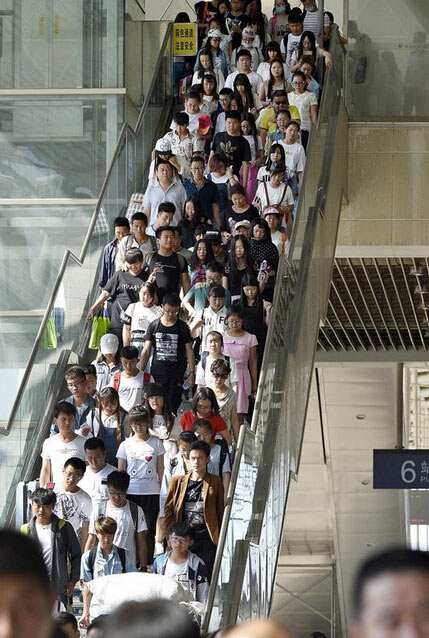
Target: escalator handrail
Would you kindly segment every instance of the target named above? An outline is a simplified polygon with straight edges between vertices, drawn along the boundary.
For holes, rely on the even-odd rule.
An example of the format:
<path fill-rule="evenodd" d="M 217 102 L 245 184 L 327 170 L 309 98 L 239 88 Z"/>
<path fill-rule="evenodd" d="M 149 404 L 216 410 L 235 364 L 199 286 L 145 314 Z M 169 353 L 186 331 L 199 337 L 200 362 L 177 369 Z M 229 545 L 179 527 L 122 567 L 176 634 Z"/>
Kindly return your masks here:
<path fill-rule="evenodd" d="M 137 135 L 141 129 L 145 114 L 150 105 L 153 89 L 159 73 L 162 61 L 172 33 L 172 23 L 168 23 L 150 86 L 139 114 L 135 129 L 125 122 L 123 125 L 97 201 L 79 256 L 68 249 L 65 252 L 51 293 L 28 359 L 6 426 L 0 428 L 0 435 L 9 436 L 39 350 L 41 340 L 52 312 L 57 295 L 63 280 L 68 263 L 73 260 L 79 267 L 83 265 L 94 230 L 103 204 L 103 200 L 109 184 L 112 173 L 126 139 L 127 132 Z"/>
<path fill-rule="evenodd" d="M 213 605 L 223 557 L 223 550 L 227 535 L 227 531 L 230 520 L 230 511 L 233 499 L 229 496 L 226 510 L 227 516 L 224 516 L 221 527 L 220 536 L 213 568 L 212 582 L 210 587 L 206 613 L 203 628 L 207 633 Z M 256 436 L 261 404 L 261 400 L 264 389 L 267 370 L 268 352 L 276 322 L 272 318 L 268 330 L 264 355 L 259 378 L 257 393 L 250 431 Z M 295 236 L 299 225 L 295 222 L 293 235 L 291 239 L 290 253 L 291 257 L 281 256 L 278 275 L 279 280 L 284 276 L 293 276 L 294 269 L 292 264 L 293 248 L 295 244 Z M 238 476 L 238 466 L 241 457 L 240 453 L 234 465 L 229 488 L 229 494 L 234 495 Z M 311 131 L 308 150 L 308 156 L 311 152 L 312 146 L 311 142 L 314 137 L 319 135 L 319 128 L 322 117 L 319 118 L 316 129 Z M 335 41 L 335 46 L 340 43 L 337 26 L 333 24 L 333 31 L 331 37 L 331 50 Z M 328 68 L 325 75 L 326 86 L 328 86 L 330 74 L 335 73 L 334 68 Z M 320 114 L 323 114 L 327 98 L 327 90 L 324 98 L 322 94 Z M 275 306 L 278 299 L 280 286 L 276 285 L 274 302 Z M 305 169 L 301 192 L 304 192 L 307 171 Z M 298 216 L 303 206 L 303 203 L 300 195 L 298 209 Z M 245 436 L 240 436 L 241 442 Z"/>

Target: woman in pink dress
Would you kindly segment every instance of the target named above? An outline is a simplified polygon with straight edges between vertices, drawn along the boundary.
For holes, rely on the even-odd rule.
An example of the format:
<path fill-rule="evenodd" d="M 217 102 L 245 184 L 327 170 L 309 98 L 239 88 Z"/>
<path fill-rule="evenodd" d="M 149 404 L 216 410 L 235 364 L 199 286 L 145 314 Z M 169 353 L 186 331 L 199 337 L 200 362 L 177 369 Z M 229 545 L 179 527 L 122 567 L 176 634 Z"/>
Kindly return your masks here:
<path fill-rule="evenodd" d="M 249 396 L 251 392 L 256 392 L 257 388 L 257 360 L 256 347 L 258 343 L 257 338 L 252 334 L 243 329 L 244 317 L 243 309 L 238 304 L 234 304 L 228 309 L 227 316 L 228 329 L 223 334 L 224 344 L 223 349 L 223 353 L 229 356 L 237 379 L 236 383 L 232 383 L 237 395 L 237 414 L 241 425 L 245 416 L 248 412 L 249 408 Z"/>

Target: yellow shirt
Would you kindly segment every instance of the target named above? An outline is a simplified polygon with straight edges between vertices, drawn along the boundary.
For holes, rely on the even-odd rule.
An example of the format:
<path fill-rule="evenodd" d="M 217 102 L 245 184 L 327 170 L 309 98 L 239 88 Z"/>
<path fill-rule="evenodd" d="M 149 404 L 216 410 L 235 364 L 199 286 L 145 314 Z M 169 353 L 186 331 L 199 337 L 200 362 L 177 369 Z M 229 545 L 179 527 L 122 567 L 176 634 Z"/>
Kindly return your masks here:
<path fill-rule="evenodd" d="M 268 133 L 275 132 L 276 128 L 276 123 L 275 119 L 271 122 L 267 121 L 274 115 L 274 107 L 269 107 L 265 112 L 262 117 L 260 123 L 260 128 L 268 131 Z M 294 105 L 289 105 L 288 108 L 290 112 L 291 118 L 292 119 L 300 122 L 300 115 L 298 109 Z"/>

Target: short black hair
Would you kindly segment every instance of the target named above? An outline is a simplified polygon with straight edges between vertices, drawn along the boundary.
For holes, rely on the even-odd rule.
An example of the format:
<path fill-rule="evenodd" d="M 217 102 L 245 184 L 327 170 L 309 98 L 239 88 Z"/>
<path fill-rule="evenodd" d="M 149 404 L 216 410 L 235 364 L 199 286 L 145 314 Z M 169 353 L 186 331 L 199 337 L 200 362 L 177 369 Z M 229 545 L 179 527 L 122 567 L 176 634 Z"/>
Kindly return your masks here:
<path fill-rule="evenodd" d="M 219 273 L 223 273 L 223 266 L 217 261 L 212 261 L 210 262 L 209 262 L 206 268 L 206 271 L 214 272 Z"/>
<path fill-rule="evenodd" d="M 85 374 L 81 366 L 75 365 L 71 365 L 66 371 L 64 375 L 65 380 L 72 379 L 78 379 L 85 380 Z"/>
<path fill-rule="evenodd" d="M 106 481 L 107 487 L 113 487 L 113 488 L 126 493 L 128 489 L 130 481 L 130 477 L 127 472 L 117 470 L 113 470 L 107 477 Z"/>
<path fill-rule="evenodd" d="M 131 220 L 132 224 L 135 221 L 144 221 L 146 224 L 147 226 L 148 220 L 147 215 L 143 212 L 137 212 L 132 215 Z"/>
<path fill-rule="evenodd" d="M 58 418 L 59 414 L 62 413 L 67 415 L 71 415 L 76 416 L 77 412 L 76 406 L 67 401 L 60 401 L 55 405 L 54 412 L 53 414 L 54 418 Z"/>
<path fill-rule="evenodd" d="M 192 444 L 190 450 L 190 451 L 197 450 L 203 451 L 206 456 L 209 457 L 211 452 L 209 444 L 208 444 L 203 441 L 198 440 Z"/>
<path fill-rule="evenodd" d="M 124 604 L 114 613 L 110 617 L 106 633 L 106 638 L 200 638 L 200 632 L 198 624 L 194 621 L 188 611 L 176 602 L 161 599 L 144 602 L 128 602 Z"/>
<path fill-rule="evenodd" d="M 87 439 L 84 444 L 84 450 L 87 451 L 93 451 L 95 450 L 100 449 L 105 452 L 105 446 L 104 442 L 101 438 L 97 437 L 90 437 L 92 438 Z"/>
<path fill-rule="evenodd" d="M 296 24 L 297 23 L 303 23 L 304 19 L 304 16 L 302 12 L 299 8 L 300 7 L 294 7 L 290 12 L 288 16 L 288 23 Z"/>
<path fill-rule="evenodd" d="M 136 346 L 124 346 L 121 351 L 121 355 L 120 353 L 121 358 L 129 359 L 129 360 L 133 359 L 137 359 L 139 358 L 139 354 L 138 349 Z"/>
<path fill-rule="evenodd" d="M 429 577 L 429 554 L 425 552 L 413 550 L 402 547 L 398 547 L 385 550 L 370 557 L 362 563 L 357 572 L 355 577 L 353 591 L 353 610 L 355 618 L 359 617 L 362 610 L 363 592 L 367 582 L 384 574 L 396 574 L 409 571 L 415 571 Z"/>
<path fill-rule="evenodd" d="M 0 529 L 0 577 L 19 577 L 23 579 L 30 579 L 47 594 L 50 590 L 50 580 L 48 572 L 39 543 L 27 535 L 8 529 Z"/>
<path fill-rule="evenodd" d="M 175 534 L 173 535 L 184 537 L 188 537 L 193 540 L 195 536 L 195 532 L 191 525 L 185 521 L 177 522 L 172 525 L 170 529 L 169 535 Z"/>
<path fill-rule="evenodd" d="M 172 226 L 164 225 L 157 228 L 156 233 L 156 238 L 159 239 L 164 231 L 168 231 L 173 233 L 174 235 L 174 227 Z"/>
<path fill-rule="evenodd" d="M 224 87 L 219 91 L 219 95 L 233 95 L 234 92 L 233 89 L 232 89 L 228 87 Z"/>
<path fill-rule="evenodd" d="M 177 440 L 180 441 L 187 443 L 191 443 L 191 444 L 197 441 L 198 440 L 194 432 L 188 431 L 181 431 L 179 435 Z"/>
<path fill-rule="evenodd" d="M 74 631 L 78 631 L 78 624 L 76 619 L 74 615 L 68 612 L 60 612 L 55 615 L 53 620 L 57 625 L 62 626 L 69 624 L 72 625 Z"/>
<path fill-rule="evenodd" d="M 87 375 L 97 376 L 97 373 L 95 365 L 91 364 L 85 364 L 82 367 L 83 370 L 86 376 Z"/>
<path fill-rule="evenodd" d="M 201 97 L 199 93 L 193 91 L 189 91 L 185 96 L 185 104 L 188 99 L 195 99 L 201 102 Z"/>
<path fill-rule="evenodd" d="M 104 633 L 106 629 L 110 616 L 107 614 L 102 614 L 96 618 L 89 624 L 86 631 L 87 636 L 91 630 L 94 629 L 98 629 L 102 632 Z"/>
<path fill-rule="evenodd" d="M 174 203 L 167 201 L 163 202 L 159 204 L 157 213 L 164 212 L 170 213 L 174 215 L 175 211 L 176 211 L 176 207 Z"/>
<path fill-rule="evenodd" d="M 227 110 L 225 114 L 225 120 L 230 119 L 235 119 L 241 121 L 241 116 L 238 110 Z"/>
<path fill-rule="evenodd" d="M 181 111 L 183 112 L 178 112 L 174 115 L 173 120 L 175 123 L 181 126 L 188 125 L 189 123 L 189 115 L 185 112 Z"/>
<path fill-rule="evenodd" d="M 56 495 L 53 490 L 49 490 L 45 488 L 38 488 L 31 494 L 31 501 L 39 505 L 50 505 L 55 506 L 56 500 Z"/>
<path fill-rule="evenodd" d="M 86 465 L 85 461 L 78 457 L 72 457 L 68 459 L 67 459 L 64 464 L 64 469 L 70 465 L 71 466 L 76 470 L 81 471 L 83 475 L 84 474 L 86 470 Z"/>
<path fill-rule="evenodd" d="M 250 51 L 246 49 L 241 49 L 237 54 L 236 58 L 237 62 L 241 57 L 247 57 L 251 59 L 252 57 Z"/>
<path fill-rule="evenodd" d="M 143 255 L 142 251 L 138 248 L 137 247 L 134 247 L 127 249 L 125 253 L 125 262 L 129 264 L 133 264 L 137 262 L 143 262 Z"/>
<path fill-rule="evenodd" d="M 246 192 L 244 188 L 241 184 L 237 183 L 238 184 L 234 184 L 230 189 L 230 193 L 231 197 L 235 194 L 246 195 Z"/>
<path fill-rule="evenodd" d="M 199 155 L 196 154 L 191 157 L 191 164 L 194 162 L 202 163 L 204 166 L 205 164 L 204 158 L 200 155 Z"/>
<path fill-rule="evenodd" d="M 125 227 L 129 229 L 130 227 L 129 221 L 126 217 L 122 216 L 119 216 L 114 219 L 113 226 L 114 228 L 119 227 Z"/>
<path fill-rule="evenodd" d="M 180 307 L 180 298 L 178 294 L 173 292 L 169 292 L 171 293 L 167 293 L 163 296 L 162 303 L 163 306 L 167 304 L 174 307 Z"/>
<path fill-rule="evenodd" d="M 213 428 L 212 424 L 209 420 L 204 418 L 199 418 L 201 419 L 198 419 L 194 422 L 193 427 L 194 433 L 198 427 L 204 427 L 208 429 L 212 432 L 213 432 Z"/>

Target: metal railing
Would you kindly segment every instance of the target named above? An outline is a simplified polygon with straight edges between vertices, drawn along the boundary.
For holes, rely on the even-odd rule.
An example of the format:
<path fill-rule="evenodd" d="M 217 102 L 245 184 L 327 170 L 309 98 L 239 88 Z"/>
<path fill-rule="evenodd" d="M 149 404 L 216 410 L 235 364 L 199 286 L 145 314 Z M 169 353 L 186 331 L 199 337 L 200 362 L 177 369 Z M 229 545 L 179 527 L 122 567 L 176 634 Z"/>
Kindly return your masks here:
<path fill-rule="evenodd" d="M 282 536 L 290 479 L 297 476 L 319 324 L 326 310 L 343 191 L 346 187 L 347 167 L 347 117 L 342 98 L 344 54 L 335 29 L 330 42 L 335 64 L 326 73 L 318 124 L 311 132 L 303 186 L 289 256 L 281 259 L 277 276 L 274 301 L 251 427 L 241 427 L 238 453 L 235 462 L 217 551 L 204 626 L 204 630 L 220 628 L 241 620 L 269 615 Z"/>
<path fill-rule="evenodd" d="M 0 428 L 0 434 L 7 435 L 12 427 L 39 349 L 42 336 L 50 319 L 56 298 L 64 277 L 67 266 L 71 261 L 81 267 L 84 263 L 94 230 L 102 212 L 104 199 L 114 170 L 127 139 L 127 134 L 135 140 L 141 132 L 144 124 L 145 116 L 151 105 L 154 89 L 159 79 L 159 75 L 165 52 L 170 45 L 172 25 L 169 24 L 162 44 L 157 64 L 154 70 L 152 81 L 138 119 L 135 130 L 126 123 L 122 127 L 116 147 L 102 186 L 95 209 L 90 221 L 81 250 L 78 256 L 69 250 L 65 251 L 53 288 L 31 351 L 29 359 L 23 374 L 7 424 L 6 428 Z M 135 174 L 132 182 L 139 181 Z M 166 108 L 170 106 L 167 101 Z"/>

